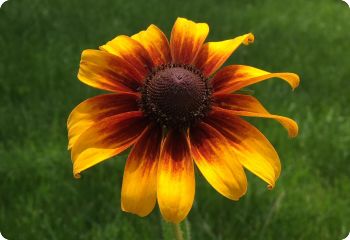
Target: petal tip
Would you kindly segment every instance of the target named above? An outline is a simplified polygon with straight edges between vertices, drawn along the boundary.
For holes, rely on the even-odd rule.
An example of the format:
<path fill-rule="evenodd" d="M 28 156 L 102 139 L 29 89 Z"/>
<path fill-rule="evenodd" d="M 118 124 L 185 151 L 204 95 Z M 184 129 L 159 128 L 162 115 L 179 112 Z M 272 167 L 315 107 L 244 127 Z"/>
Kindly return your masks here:
<path fill-rule="evenodd" d="M 247 33 L 243 42 L 244 45 L 248 45 L 253 43 L 255 39 L 255 37 L 253 33 L 248 33 L 248 35 Z"/>
<path fill-rule="evenodd" d="M 298 132 L 295 133 L 295 132 L 287 134 L 289 135 L 289 138 L 296 138 L 298 136 Z"/>
<path fill-rule="evenodd" d="M 247 188 L 245 188 L 244 191 L 237 196 L 238 195 L 229 194 L 231 195 L 225 194 L 225 195 L 221 193 L 224 197 L 226 197 L 231 200 L 235 201 L 239 201 L 246 193 L 247 192 Z"/>
<path fill-rule="evenodd" d="M 164 216 L 163 214 L 163 220 L 169 223 L 178 224 L 182 222 L 186 217 L 186 216 L 182 218 L 174 217 Z"/>
<path fill-rule="evenodd" d="M 73 175 L 75 179 L 80 179 L 81 177 L 81 176 L 80 172 L 73 172 Z"/>
<path fill-rule="evenodd" d="M 77 159 L 73 157 L 70 158 L 72 158 L 73 168 L 73 177 L 76 179 L 80 179 L 81 177 L 81 172 L 85 170 L 85 169 L 80 168 L 76 165 L 76 161 Z M 72 147 L 71 154 L 73 156 L 74 147 L 73 149 Z"/>
<path fill-rule="evenodd" d="M 293 91 L 298 87 L 300 82 L 300 78 L 297 74 L 293 73 L 276 73 L 278 74 L 273 74 L 271 75 L 276 75 L 276 77 L 280 77 L 282 79 L 286 80 L 291 87 Z"/>
<path fill-rule="evenodd" d="M 150 214 L 150 212 L 146 212 L 134 210 L 134 211 L 125 207 L 123 203 L 121 203 L 121 210 L 124 212 L 136 215 L 139 217 L 145 217 Z"/>
<path fill-rule="evenodd" d="M 160 29 L 154 24 L 150 24 L 147 29 L 146 31 L 149 30 L 155 29 L 160 31 Z"/>
<path fill-rule="evenodd" d="M 294 138 L 298 136 L 299 132 L 299 128 L 297 123 L 294 121 L 293 122 L 293 126 L 290 130 L 289 128 L 288 134 L 290 138 Z"/>
<path fill-rule="evenodd" d="M 292 75 L 294 79 L 294 83 L 292 87 L 293 92 L 299 85 L 300 83 L 300 78 L 297 74 L 293 73 L 292 74 Z"/>

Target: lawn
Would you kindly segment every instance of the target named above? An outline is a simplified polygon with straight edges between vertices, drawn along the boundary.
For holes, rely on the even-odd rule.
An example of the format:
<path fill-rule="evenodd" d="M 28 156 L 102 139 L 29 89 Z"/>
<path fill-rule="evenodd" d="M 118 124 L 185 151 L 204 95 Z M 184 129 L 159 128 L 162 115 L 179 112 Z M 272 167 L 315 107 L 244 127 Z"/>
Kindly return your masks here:
<path fill-rule="evenodd" d="M 266 184 L 247 171 L 249 183 L 247 194 L 238 202 L 231 201 L 218 194 L 197 171 L 195 203 L 188 217 L 191 227 L 192 239 L 326 239 L 333 240 L 344 239 L 350 230 L 350 62 L 350 10 L 342 0 L 296 1 L 257 0 L 249 1 L 237 0 L 221 1 L 197 0 L 193 1 L 150 1 L 38 0 L 9 0 L 0 9 L 0 212 L 0 233 L 9 240 L 74 239 L 162 239 L 160 214 L 157 208 L 149 217 L 143 218 L 122 212 L 120 208 L 120 192 L 126 153 L 104 162 L 86 171 L 80 181 L 73 178 L 70 154 L 67 150 L 66 119 L 71 110 L 83 100 L 102 93 L 83 84 L 76 79 L 82 49 L 96 48 L 117 35 L 123 34 L 130 35 L 143 29 L 153 22 L 168 34 L 177 16 L 181 16 L 197 21 L 207 22 L 210 26 L 209 40 L 223 40 L 252 31 L 256 37 L 254 45 L 240 47 L 227 63 L 246 64 L 274 72 L 287 71 L 298 73 L 303 81 L 294 92 L 284 82 L 273 79 L 249 88 L 271 112 L 294 118 L 299 123 L 300 133 L 296 139 L 288 138 L 286 131 L 275 122 L 263 119 L 251 120 L 271 141 L 279 153 L 284 168 L 276 187 L 271 191 L 267 190 Z"/>

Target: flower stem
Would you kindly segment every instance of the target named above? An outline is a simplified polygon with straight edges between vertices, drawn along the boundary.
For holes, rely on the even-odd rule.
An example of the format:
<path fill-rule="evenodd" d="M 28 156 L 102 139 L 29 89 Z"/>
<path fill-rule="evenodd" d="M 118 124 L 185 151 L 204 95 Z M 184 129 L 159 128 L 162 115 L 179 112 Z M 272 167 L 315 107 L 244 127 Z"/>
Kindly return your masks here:
<path fill-rule="evenodd" d="M 180 224 L 177 224 L 173 223 L 172 226 L 174 234 L 175 239 L 178 240 L 184 240 L 182 231 L 180 227 Z"/>
<path fill-rule="evenodd" d="M 161 221 L 162 239 L 167 240 L 191 240 L 191 233 L 190 224 L 188 220 L 186 219 L 180 223 L 177 224 L 168 222 L 163 219 L 160 214 Z"/>

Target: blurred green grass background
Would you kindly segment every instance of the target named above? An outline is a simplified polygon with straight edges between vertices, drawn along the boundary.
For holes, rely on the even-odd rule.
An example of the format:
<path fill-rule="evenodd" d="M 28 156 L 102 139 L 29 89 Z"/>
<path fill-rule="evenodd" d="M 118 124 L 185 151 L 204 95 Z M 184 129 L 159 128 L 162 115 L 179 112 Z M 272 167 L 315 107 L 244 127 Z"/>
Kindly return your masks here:
<path fill-rule="evenodd" d="M 287 84 L 274 79 L 251 87 L 255 94 L 271 112 L 292 117 L 299 123 L 300 135 L 295 139 L 289 139 L 286 132 L 275 122 L 262 119 L 252 120 L 270 140 L 279 152 L 283 167 L 282 174 L 274 190 L 268 191 L 265 183 L 248 172 L 249 183 L 247 195 L 237 202 L 229 201 L 213 190 L 199 173 L 196 179 L 196 199 L 189 216 L 193 239 L 343 239 L 350 230 L 350 107 L 350 69 L 350 9 L 340 0 L 296 1 L 245 1 L 241 0 L 217 1 L 202 0 L 188 1 L 150 1 L 38 0 L 8 0 L 0 10 L 0 232 L 9 240 L 54 239 L 161 239 L 161 225 L 157 208 L 148 218 L 141 218 L 120 211 L 120 190 L 126 154 L 111 159 L 87 171 L 80 180 L 73 179 L 70 155 L 67 149 L 66 119 L 72 108 L 85 99 L 102 93 L 79 82 L 76 77 L 78 69 L 81 51 L 88 48 L 95 48 L 119 34 L 131 35 L 154 23 L 169 34 L 176 17 L 181 16 L 197 21 L 209 22 L 210 28 L 209 40 L 223 40 L 252 31 L 257 38 L 253 45 L 239 48 L 228 62 L 250 65 L 270 71 L 289 71 L 298 73 L 302 80 L 300 87 L 292 92 Z"/>

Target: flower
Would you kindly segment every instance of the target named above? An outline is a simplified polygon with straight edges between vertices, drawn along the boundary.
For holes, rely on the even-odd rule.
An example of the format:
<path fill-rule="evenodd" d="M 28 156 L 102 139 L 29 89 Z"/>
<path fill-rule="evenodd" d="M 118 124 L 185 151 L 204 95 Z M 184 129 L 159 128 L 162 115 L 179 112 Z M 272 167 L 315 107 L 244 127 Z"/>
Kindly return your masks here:
<path fill-rule="evenodd" d="M 70 115 L 67 122 L 74 176 L 79 177 L 81 172 L 105 160 L 118 154 L 132 146 L 124 171 L 121 196 L 121 209 L 142 216 L 147 216 L 158 202 L 162 215 L 166 220 L 177 223 L 184 219 L 192 208 L 195 192 L 194 162 L 210 184 L 222 195 L 236 201 L 247 192 L 247 181 L 244 168 L 249 170 L 267 183 L 269 188 L 273 188 L 280 173 L 281 167 L 279 158 L 274 148 L 259 130 L 241 118 L 241 116 L 270 118 L 279 121 L 288 131 L 290 136 L 296 136 L 298 132 L 298 125 L 291 119 L 269 113 L 255 97 L 237 93 L 237 91 L 249 85 L 274 77 L 284 80 L 294 89 L 299 83 L 299 77 L 292 73 L 270 73 L 253 67 L 241 65 L 231 65 L 219 69 L 237 48 L 242 44 L 246 45 L 253 42 L 254 36 L 250 33 L 225 41 L 204 43 L 209 31 L 207 23 L 198 23 L 179 17 L 172 28 L 170 44 L 163 32 L 154 25 L 132 36 L 118 36 L 96 50 L 85 50 L 82 54 L 78 76 L 79 80 L 86 84 L 96 88 L 113 92 L 88 99 L 77 106 Z"/>

